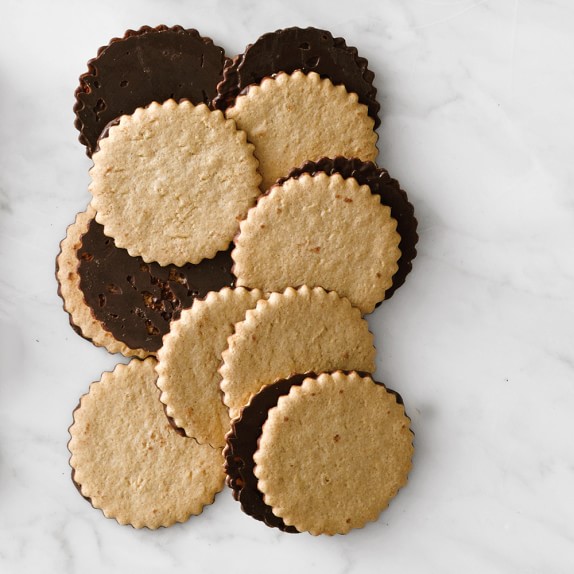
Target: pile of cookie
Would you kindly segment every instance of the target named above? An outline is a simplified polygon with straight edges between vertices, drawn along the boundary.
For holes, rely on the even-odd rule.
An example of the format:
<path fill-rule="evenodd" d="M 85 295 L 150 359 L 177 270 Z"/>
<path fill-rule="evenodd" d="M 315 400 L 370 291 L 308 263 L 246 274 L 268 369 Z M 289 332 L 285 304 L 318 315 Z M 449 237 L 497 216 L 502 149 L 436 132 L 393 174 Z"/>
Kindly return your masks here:
<path fill-rule="evenodd" d="M 396 180 L 375 164 L 379 106 L 370 69 L 354 48 L 324 30 L 289 28 L 264 35 L 232 60 L 209 39 L 190 29 L 160 26 L 131 31 L 113 40 L 91 60 L 76 92 L 76 126 L 94 166 L 90 169 L 92 202 L 68 229 L 55 265 L 60 292 L 73 329 L 96 345 L 132 358 L 92 384 L 74 412 L 69 445 L 73 480 L 84 498 L 120 523 L 152 529 L 187 520 L 212 502 L 226 481 L 245 513 L 285 532 L 345 533 L 375 519 L 406 482 L 411 463 L 413 437 L 400 395 L 371 378 L 376 366 L 373 339 L 364 316 L 390 297 L 409 273 L 418 237 L 412 205 Z"/>

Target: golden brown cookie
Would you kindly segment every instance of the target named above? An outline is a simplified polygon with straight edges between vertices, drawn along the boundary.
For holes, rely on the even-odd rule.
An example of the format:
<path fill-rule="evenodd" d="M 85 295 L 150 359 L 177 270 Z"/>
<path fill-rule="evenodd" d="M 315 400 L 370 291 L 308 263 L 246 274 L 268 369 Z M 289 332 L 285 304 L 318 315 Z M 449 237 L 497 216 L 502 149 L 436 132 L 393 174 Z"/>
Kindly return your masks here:
<path fill-rule="evenodd" d="M 283 293 L 272 293 L 267 300 L 260 300 L 255 309 L 247 311 L 245 320 L 235 326 L 235 333 L 228 339 L 228 348 L 222 353 L 223 363 L 220 369 L 225 404 L 229 407 L 231 418 L 236 418 L 252 396 L 264 386 L 297 373 L 330 371 L 338 369 L 373 372 L 375 368 L 373 338 L 359 310 L 351 305 L 349 301 L 323 289 L 304 286 L 298 289 L 289 288 Z"/>
<path fill-rule="evenodd" d="M 354 178 L 344 179 L 340 174 L 328 175 L 322 172 L 312 176 L 305 174 L 273 186 L 267 194 L 259 198 L 256 206 L 249 211 L 246 220 L 242 221 L 232 256 L 238 285 L 270 291 L 282 291 L 288 286 L 319 286 L 345 297 L 363 313 L 372 313 L 376 304 L 384 299 L 386 290 L 392 285 L 392 278 L 398 267 L 400 237 L 396 230 L 397 222 L 391 215 L 390 207 L 383 205 L 378 195 L 373 194 L 368 186 L 360 186 Z"/>
<path fill-rule="evenodd" d="M 286 176 L 290 170 L 308 160 L 316 160 L 325 156 L 337 156 L 356 157 L 365 161 L 374 161 L 378 152 L 376 145 L 377 135 L 374 129 L 374 121 L 368 114 L 368 107 L 359 103 L 356 93 L 348 93 L 343 85 L 334 86 L 329 79 L 322 79 L 315 71 L 308 74 L 297 71 L 292 74 L 280 73 L 272 78 L 266 78 L 258 85 L 250 86 L 246 94 L 238 97 L 233 107 L 226 110 L 226 116 L 235 120 L 239 128 L 247 133 L 248 140 L 255 145 L 255 154 L 260 163 L 259 170 L 262 176 L 261 189 L 266 190 L 280 177 Z"/>
<path fill-rule="evenodd" d="M 83 396 L 74 414 L 74 421 L 70 429 L 71 439 L 68 446 L 71 453 L 70 464 L 73 470 L 73 479 L 83 496 L 89 499 L 93 506 L 102 510 L 107 517 L 116 519 L 120 524 L 130 524 L 136 528 L 146 527 L 152 529 L 185 521 L 192 515 L 200 514 L 204 506 L 213 502 L 215 495 L 223 487 L 224 479 L 222 451 L 181 436 L 172 428 L 163 410 L 156 384 L 155 359 L 149 358 L 143 361 L 134 359 L 127 365 L 118 365 L 113 372 L 104 373 L 100 381 L 91 385 L 89 393 Z"/>
<path fill-rule="evenodd" d="M 78 262 L 77 251 L 81 245 L 82 239 L 95 215 L 95 211 L 90 204 L 86 211 L 78 214 L 74 223 L 68 227 L 66 236 L 59 245 L 61 250 L 56 260 L 56 277 L 59 285 L 58 292 L 63 300 L 64 309 L 68 312 L 71 326 L 83 337 L 92 341 L 94 345 L 104 347 L 111 353 L 121 353 L 126 356 L 135 356 L 143 358 L 149 355 L 148 351 L 138 348 L 131 348 L 117 339 L 105 329 L 102 323 L 94 317 L 91 309 L 85 302 L 84 295 L 80 287 L 80 277 L 78 273 Z"/>
<path fill-rule="evenodd" d="M 343 534 L 376 519 L 389 502 L 406 483 L 413 452 L 413 435 L 409 428 L 410 422 L 396 396 L 368 377 L 338 372 L 305 379 L 301 386 L 293 386 L 288 394 L 279 398 L 276 407 L 270 409 L 259 440 L 259 447 L 254 456 L 258 487 L 274 514 L 282 518 L 285 524 L 313 534 Z"/>
<path fill-rule="evenodd" d="M 196 263 L 226 249 L 237 231 L 239 223 L 259 193 L 260 178 L 252 145 L 247 143 L 245 133 L 237 129 L 233 121 L 226 120 L 220 111 L 211 111 L 204 103 L 196 106 L 187 101 L 169 100 L 162 104 L 154 103 L 145 108 L 138 108 L 132 115 L 120 117 L 118 124 L 110 127 L 107 134 L 99 143 L 99 150 L 93 154 L 94 167 L 89 171 L 92 179 L 90 186 L 97 221 L 104 226 L 105 234 L 114 238 L 117 247 L 124 248 L 133 256 L 141 256 L 146 262 L 157 261 L 160 265 Z"/>
<path fill-rule="evenodd" d="M 163 345 L 158 354 L 159 363 L 156 367 L 158 378 L 157 384 L 161 391 L 161 400 L 166 406 L 167 415 L 172 418 L 175 425 L 183 430 L 187 436 L 195 438 L 201 445 L 207 443 L 215 447 L 225 447 L 225 436 L 230 424 L 228 411 L 223 403 L 220 387 L 221 377 L 218 372 L 221 361 L 221 355 L 227 346 L 227 339 L 233 332 L 234 324 L 244 319 L 246 311 L 254 307 L 263 296 L 259 290 L 250 291 L 243 288 L 233 289 L 226 288 L 218 292 L 211 292 L 204 301 L 196 300 L 190 310 L 183 311 L 179 320 L 172 323 L 170 333 L 164 337 Z"/>

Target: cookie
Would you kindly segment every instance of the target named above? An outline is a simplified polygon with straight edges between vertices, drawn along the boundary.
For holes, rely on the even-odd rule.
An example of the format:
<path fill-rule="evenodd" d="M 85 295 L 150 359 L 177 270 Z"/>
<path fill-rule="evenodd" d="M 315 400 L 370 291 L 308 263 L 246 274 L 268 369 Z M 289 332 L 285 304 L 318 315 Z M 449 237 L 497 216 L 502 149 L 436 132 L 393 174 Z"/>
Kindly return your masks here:
<path fill-rule="evenodd" d="M 233 332 L 233 325 L 244 319 L 246 311 L 254 307 L 263 296 L 259 290 L 249 291 L 242 288 L 234 290 L 227 288 L 217 293 L 211 291 L 204 301 L 195 301 L 191 308 L 182 312 L 180 319 L 172 324 L 170 333 L 164 339 L 164 343 L 158 354 L 159 363 L 156 368 L 158 375 L 157 385 L 162 392 L 160 399 L 166 406 L 166 412 L 177 427 L 183 429 L 186 435 L 194 438 L 200 443 L 222 448 L 225 444 L 225 434 L 229 428 L 229 414 L 222 400 L 218 369 L 221 363 L 221 354 L 227 346 L 227 339 Z"/>
<path fill-rule="evenodd" d="M 92 206 L 88 206 L 86 211 L 78 214 L 74 223 L 68 227 L 66 236 L 60 244 L 60 252 L 56 259 L 56 276 L 58 283 L 58 293 L 62 299 L 64 310 L 68 313 L 71 326 L 81 336 L 91 341 L 94 345 L 104 347 L 111 353 L 121 353 L 128 356 L 146 357 L 150 352 L 137 347 L 131 348 L 117 339 L 108 331 L 104 327 L 100 321 L 93 316 L 92 309 L 87 304 L 80 286 L 80 277 L 78 273 L 78 251 L 82 243 L 82 237 L 88 230 L 91 222 L 96 214 Z"/>
<path fill-rule="evenodd" d="M 97 150 L 98 139 L 108 123 L 121 115 L 133 113 L 137 108 L 146 106 L 152 102 L 163 102 L 169 99 L 189 99 L 193 104 L 208 103 L 215 96 L 217 83 L 222 79 L 222 69 L 228 61 L 222 48 L 214 45 L 211 39 L 203 37 L 194 29 L 185 29 L 180 26 L 160 26 L 153 28 L 145 26 L 136 31 L 128 29 L 123 38 L 115 38 L 106 46 L 100 48 L 96 57 L 88 62 L 88 72 L 82 75 L 75 93 L 76 101 L 74 108 L 76 119 L 75 124 L 80 133 L 80 142 L 85 145 L 88 157 Z"/>
<path fill-rule="evenodd" d="M 365 314 L 373 311 L 376 304 L 384 299 L 386 290 L 392 285 L 392 278 L 398 268 L 400 235 L 396 232 L 397 221 L 391 217 L 391 208 L 382 204 L 379 195 L 373 194 L 367 185 L 360 186 L 354 178 L 345 179 L 338 173 L 331 175 L 321 172 L 314 175 L 304 174 L 275 185 L 258 202 L 241 224 L 232 254 L 237 284 L 269 291 L 281 291 L 288 286 L 318 286 L 346 297 Z"/>
<path fill-rule="evenodd" d="M 188 263 L 180 267 L 173 265 L 163 267 L 154 262 L 146 264 L 141 257 L 131 257 L 127 250 L 116 247 L 113 239 L 104 235 L 103 227 L 92 218 L 80 240 L 76 255 L 76 266 L 80 281 L 79 285 L 86 303 L 97 321 L 129 350 L 138 348 L 153 354 L 161 347 L 163 336 L 169 332 L 171 321 L 177 319 L 182 309 L 189 308 L 196 299 L 205 297 L 208 292 L 228 286 L 233 286 L 235 279 L 231 271 L 232 263 L 229 250 L 220 252 L 212 259 L 205 259 L 196 264 Z"/>
<path fill-rule="evenodd" d="M 376 519 L 406 482 L 413 452 L 413 435 L 409 427 L 410 421 L 396 396 L 368 377 L 362 377 L 356 373 L 346 374 L 337 372 L 304 379 L 301 386 L 292 386 L 288 394 L 279 398 L 276 407 L 269 410 L 254 456 L 254 473 L 266 504 L 272 507 L 274 514 L 282 518 L 285 524 L 313 534 L 343 534 Z"/>
<path fill-rule="evenodd" d="M 93 156 L 94 165 L 90 171 L 92 181 L 90 185 L 97 221 L 104 226 L 105 234 L 113 238 L 118 247 L 127 249 L 131 256 L 141 256 L 146 262 L 157 261 L 160 265 L 196 263 L 228 248 L 242 219 L 257 197 L 260 180 L 252 145 L 247 143 L 245 133 L 237 129 L 234 122 L 225 119 L 220 111 L 211 112 L 205 104 L 195 106 L 188 101 L 178 102 L 170 100 L 162 104 L 152 103 L 146 108 L 138 108 L 131 116 L 122 116 L 118 124 L 110 127 L 107 137 L 100 140 L 100 148 Z"/>
<path fill-rule="evenodd" d="M 149 358 L 143 361 L 134 359 L 127 365 L 118 365 L 113 372 L 104 373 L 100 382 L 92 384 L 88 394 L 83 396 L 74 414 L 74 421 L 70 429 L 71 438 L 68 446 L 71 453 L 70 464 L 73 470 L 73 479 L 83 496 L 89 499 L 93 506 L 102 510 L 107 517 L 116 519 L 120 524 L 130 524 L 136 528 L 146 527 L 152 529 L 185 521 L 192 515 L 200 514 L 204 506 L 211 503 L 224 484 L 222 449 L 216 449 L 181 436 L 173 430 L 164 414 L 156 385 L 155 359 Z"/>
<path fill-rule="evenodd" d="M 244 52 L 225 65 L 223 79 L 217 86 L 217 95 L 214 100 L 214 106 L 222 110 L 233 105 L 237 96 L 248 86 L 280 72 L 292 73 L 299 69 L 305 73 L 314 72 L 331 80 L 334 85 L 344 85 L 347 91 L 356 93 L 360 102 L 368 107 L 370 116 L 374 119 L 376 129 L 380 124 L 378 113 L 381 107 L 376 98 L 377 91 L 373 84 L 374 74 L 368 68 L 367 59 L 358 56 L 357 48 L 347 46 L 344 38 L 334 38 L 330 32 L 312 27 L 304 28 L 292 27 L 265 34 L 246 48 Z"/>
<path fill-rule="evenodd" d="M 382 204 L 390 207 L 392 218 L 397 221 L 397 232 L 400 237 L 399 249 L 401 254 L 398 263 L 398 268 L 392 278 L 392 285 L 385 292 L 384 300 L 388 300 L 399 287 L 403 285 L 407 276 L 412 269 L 412 261 L 417 256 L 416 245 L 418 241 L 417 227 L 418 223 L 414 215 L 414 209 L 405 191 L 401 189 L 399 182 L 391 177 L 386 170 L 378 167 L 373 162 L 363 162 L 355 158 L 351 159 L 340 156 L 335 158 L 322 158 L 316 162 L 309 161 L 291 171 L 288 177 L 280 179 L 277 183 L 282 184 L 289 178 L 297 178 L 303 174 L 314 175 L 321 172 L 331 175 L 338 173 L 344 178 L 353 178 L 361 185 L 368 185 L 372 193 L 379 195 Z"/>
<path fill-rule="evenodd" d="M 234 106 L 226 110 L 226 116 L 235 120 L 239 128 L 245 131 L 250 142 L 255 145 L 255 154 L 260 163 L 259 170 L 262 176 L 261 189 L 266 190 L 280 177 L 284 177 L 294 168 L 309 160 L 316 160 L 326 156 L 337 156 L 356 157 L 365 161 L 375 160 L 377 153 L 377 135 L 374 129 L 374 121 L 368 114 L 368 108 L 359 102 L 356 94 L 347 92 L 343 85 L 336 86 L 328 79 L 322 79 L 315 71 L 308 74 L 297 71 L 292 74 L 280 73 L 272 78 L 266 78 L 258 85 L 251 85 L 245 94 L 238 97 Z"/>
<path fill-rule="evenodd" d="M 288 288 L 282 293 L 272 293 L 267 300 L 260 300 L 255 309 L 247 311 L 245 320 L 236 325 L 234 334 L 228 339 L 228 348 L 222 353 L 223 363 L 220 369 L 222 377 L 221 388 L 232 419 L 237 417 L 252 395 L 258 392 L 263 386 L 296 373 L 330 371 L 338 369 L 373 372 L 375 368 L 373 338 L 359 310 L 351 305 L 349 301 L 323 289 L 304 286 L 298 289 Z"/>

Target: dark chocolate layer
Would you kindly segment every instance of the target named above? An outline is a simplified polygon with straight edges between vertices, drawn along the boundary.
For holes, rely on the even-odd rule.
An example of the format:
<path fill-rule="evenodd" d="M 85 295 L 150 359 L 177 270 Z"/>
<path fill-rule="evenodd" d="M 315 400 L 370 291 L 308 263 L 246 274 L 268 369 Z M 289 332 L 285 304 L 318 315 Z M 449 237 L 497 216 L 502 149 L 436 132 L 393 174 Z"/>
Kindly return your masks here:
<path fill-rule="evenodd" d="M 378 167 L 373 162 L 364 162 L 356 158 L 350 159 L 342 157 L 333 158 L 323 158 L 315 162 L 309 161 L 298 168 L 293 169 L 287 177 L 279 179 L 277 184 L 283 184 L 287 179 L 296 178 L 303 174 L 313 175 L 319 172 L 325 172 L 328 176 L 338 172 L 343 178 L 353 178 L 361 185 L 368 185 L 372 193 L 379 195 L 382 204 L 390 207 L 392 217 L 397 220 L 397 231 L 400 236 L 399 248 L 401 253 L 398 263 L 398 269 L 392 278 L 392 285 L 385 293 L 385 300 L 389 299 L 394 293 L 405 281 L 406 277 L 412 269 L 412 260 L 417 256 L 416 245 L 418 241 L 417 226 L 417 221 L 414 215 L 414 209 L 407 196 L 406 192 L 402 190 L 398 181 L 390 177 L 387 171 Z"/>
<path fill-rule="evenodd" d="M 141 257 L 133 257 L 125 250 L 116 247 L 113 239 L 104 235 L 103 226 L 92 220 L 77 252 L 79 264 L 78 269 L 81 290 L 96 319 L 118 340 L 123 342 L 132 349 L 141 348 L 151 352 L 157 351 L 162 346 L 162 337 L 169 331 L 170 321 L 178 319 L 182 309 L 189 308 L 196 298 L 203 298 L 211 291 L 217 291 L 226 286 L 234 287 L 235 278 L 232 273 L 231 249 L 219 253 L 212 259 L 206 259 L 195 265 L 189 263 L 181 267 L 170 265 L 163 267 L 156 263 L 145 263 Z"/>
<path fill-rule="evenodd" d="M 155 101 L 162 103 L 168 99 L 189 99 L 193 104 L 210 103 L 216 93 L 216 85 L 221 81 L 223 68 L 227 60 L 223 49 L 213 44 L 211 39 L 201 37 L 197 31 L 176 26 L 171 28 L 160 26 L 153 28 L 146 26 L 137 31 L 128 30 L 123 38 L 115 38 L 106 46 L 99 49 L 97 57 L 88 62 L 88 72 L 80 76 L 80 84 L 76 91 L 75 124 L 80 133 L 80 142 L 87 146 L 87 153 L 90 157 L 97 148 L 97 141 L 102 131 L 108 123 L 119 116 L 132 113 L 139 107 L 144 107 Z"/>
<path fill-rule="evenodd" d="M 264 503 L 263 494 L 257 489 L 257 479 L 253 471 L 255 466 L 253 457 L 258 447 L 258 442 L 270 409 L 276 406 L 280 397 L 288 394 L 292 386 L 300 386 L 307 377 L 316 378 L 317 374 L 310 372 L 305 374 L 298 374 L 278 381 L 265 387 L 251 399 L 249 403 L 243 410 L 240 418 L 232 422 L 230 431 L 226 437 L 227 445 L 224 451 L 228 487 L 232 488 L 234 498 L 240 502 L 243 511 L 247 514 L 271 527 L 276 527 L 286 532 L 293 533 L 299 532 L 294 527 L 285 525 L 283 519 L 273 514 L 271 507 Z M 386 389 L 396 397 L 397 403 L 403 404 L 402 398 L 397 392 Z M 367 373 L 357 372 L 362 377 L 371 376 Z"/>
<path fill-rule="evenodd" d="M 224 79 L 217 87 L 217 95 L 213 103 L 214 107 L 223 110 L 233 105 L 236 97 L 249 85 L 260 83 L 262 79 L 280 72 L 292 73 L 298 69 L 306 73 L 313 72 L 330 79 L 335 85 L 344 85 L 347 91 L 357 93 L 360 102 L 368 107 L 370 116 L 375 120 L 375 129 L 381 124 L 378 115 L 380 105 L 376 98 L 376 89 L 373 84 L 374 74 L 368 68 L 367 60 L 359 56 L 356 48 L 348 46 L 343 38 L 334 38 L 330 32 L 314 28 L 301 28 L 293 27 L 265 34 L 224 68 Z"/>

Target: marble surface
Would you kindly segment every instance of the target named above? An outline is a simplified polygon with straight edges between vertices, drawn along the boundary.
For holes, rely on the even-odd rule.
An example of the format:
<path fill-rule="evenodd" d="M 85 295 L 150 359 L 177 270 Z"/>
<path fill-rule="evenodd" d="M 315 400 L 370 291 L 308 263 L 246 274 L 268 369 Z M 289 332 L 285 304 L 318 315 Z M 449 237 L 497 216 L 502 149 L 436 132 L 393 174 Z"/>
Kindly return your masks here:
<path fill-rule="evenodd" d="M 574 571 L 574 309 L 574 106 L 574 4 L 569 0 L 323 0 L 216 1 L 140 0 L 95 2 L 4 0 L 0 1 L 0 539 L 0 573 L 29 572 L 307 572 L 568 573 Z M 70 482 L 67 444 L 72 411 L 90 383 L 121 360 L 75 335 L 56 293 L 54 259 L 67 226 L 86 205 L 89 161 L 77 140 L 72 111 L 77 78 L 100 45 L 129 28 L 162 23 L 195 27 L 234 54 L 265 32 L 292 25 L 324 27 L 357 47 L 375 72 L 382 108 L 379 161 L 407 189 L 420 223 L 419 256 L 405 285 L 369 319 L 378 347 L 378 377 L 402 394 L 416 433 L 416 453 L 409 483 L 376 522 L 341 538 L 288 535 L 269 529 L 243 514 L 227 489 L 202 514 L 185 524 L 154 532 L 119 526 L 86 503 Z"/>

